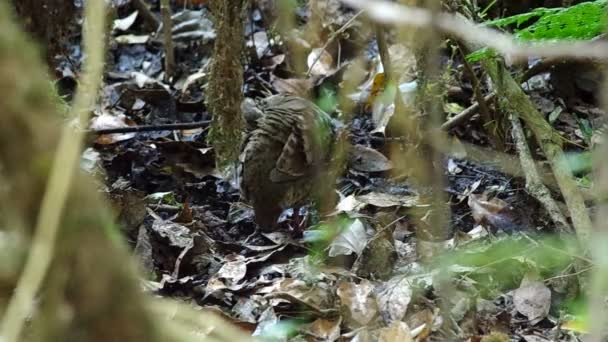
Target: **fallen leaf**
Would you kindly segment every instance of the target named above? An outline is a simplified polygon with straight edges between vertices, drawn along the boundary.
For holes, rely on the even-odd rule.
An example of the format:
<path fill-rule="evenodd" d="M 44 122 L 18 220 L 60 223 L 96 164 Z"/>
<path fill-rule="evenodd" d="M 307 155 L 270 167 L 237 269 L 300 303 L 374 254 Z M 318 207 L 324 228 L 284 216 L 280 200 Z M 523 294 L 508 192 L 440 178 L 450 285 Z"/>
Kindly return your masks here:
<path fill-rule="evenodd" d="M 389 159 L 379 152 L 374 149 L 358 144 L 351 147 L 348 154 L 348 165 L 355 170 L 363 172 L 382 172 L 392 169 L 392 164 Z"/>
<path fill-rule="evenodd" d="M 314 337 L 319 340 L 328 342 L 335 341 L 340 337 L 340 325 L 342 321 L 341 317 L 334 320 L 324 319 L 320 318 L 311 323 L 306 332 Z"/>
<path fill-rule="evenodd" d="M 135 124 L 123 114 L 116 114 L 104 111 L 102 114 L 91 118 L 90 127 L 91 130 L 97 130 L 119 128 L 127 128 Z M 136 136 L 136 133 L 130 133 L 103 134 L 96 137 L 95 144 L 106 145 L 114 143 L 131 139 Z"/>
<path fill-rule="evenodd" d="M 359 219 L 355 219 L 349 226 L 349 227 L 342 232 L 334 240 L 331 244 L 328 253 L 331 258 L 339 255 L 351 255 L 353 252 L 358 255 L 363 251 L 368 240 L 363 222 Z"/>
<path fill-rule="evenodd" d="M 396 321 L 387 327 L 379 329 L 378 342 L 414 342 L 411 332 L 408 326 L 405 322 Z"/>
<path fill-rule="evenodd" d="M 520 287 L 514 291 L 513 300 L 516 310 L 525 316 L 531 321 L 544 318 L 548 315 L 551 303 L 551 291 L 546 287 L 542 281 L 534 280 L 527 280 L 525 277 Z"/>
<path fill-rule="evenodd" d="M 112 29 L 114 30 L 127 31 L 133 24 L 137 18 L 138 14 L 138 11 L 135 11 L 128 16 L 124 18 L 116 19 L 113 21 L 113 25 Z"/>
<path fill-rule="evenodd" d="M 253 34 L 252 39 L 247 42 L 247 47 L 255 47 L 258 59 L 262 58 L 268 50 L 270 45 L 269 37 L 265 31 L 258 31 Z"/>
<path fill-rule="evenodd" d="M 121 44 L 131 45 L 134 44 L 146 44 L 149 40 L 150 39 L 149 35 L 140 35 L 126 34 L 128 35 L 123 35 L 115 37 L 114 39 L 116 43 Z"/>
<path fill-rule="evenodd" d="M 411 207 L 415 206 L 419 204 L 419 200 L 418 196 L 414 195 L 407 196 L 405 195 L 396 195 L 385 193 L 375 192 L 371 192 L 357 197 L 356 198 L 359 202 L 378 207 L 383 208 L 399 206 L 400 207 Z"/>
<path fill-rule="evenodd" d="M 329 74 L 332 70 L 333 61 L 333 57 L 327 51 L 322 48 L 315 48 L 309 53 L 307 60 L 307 64 L 311 75 L 318 76 L 323 76 Z"/>
<path fill-rule="evenodd" d="M 399 275 L 377 286 L 376 299 L 382 317 L 387 324 L 402 320 L 406 312 L 412 296 L 412 288 L 409 279 L 401 275 Z"/>
<path fill-rule="evenodd" d="M 337 294 L 341 301 L 343 310 L 346 310 L 344 317 L 348 317 L 352 322 L 359 326 L 364 326 L 371 322 L 377 313 L 377 306 L 374 299 L 372 298 L 372 294 L 374 287 L 368 280 L 363 279 L 359 284 L 357 284 L 350 282 L 342 282 L 338 284 Z"/>
<path fill-rule="evenodd" d="M 517 222 L 518 218 L 514 209 L 509 204 L 502 200 L 497 198 L 488 199 L 486 194 L 476 195 L 478 194 L 469 194 L 468 204 L 471 209 L 472 215 L 476 223 L 487 225 L 495 229 L 499 229 L 506 232 L 518 231 L 522 229 L 522 225 Z"/>

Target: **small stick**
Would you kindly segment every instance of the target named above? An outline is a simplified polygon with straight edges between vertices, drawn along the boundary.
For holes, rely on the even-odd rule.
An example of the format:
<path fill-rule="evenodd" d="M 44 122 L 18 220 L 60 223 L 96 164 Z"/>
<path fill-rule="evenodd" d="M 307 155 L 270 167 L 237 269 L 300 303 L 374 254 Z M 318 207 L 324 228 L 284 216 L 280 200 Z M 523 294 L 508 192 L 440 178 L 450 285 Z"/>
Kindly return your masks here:
<path fill-rule="evenodd" d="M 457 43 L 458 49 L 463 60 L 464 70 L 471 80 L 473 87 L 474 97 L 478 105 L 480 113 L 484 120 L 484 124 L 489 124 L 492 120 L 491 116 L 490 111 L 487 104 L 481 91 L 481 85 L 479 80 L 476 76 L 473 69 L 468 61 L 467 62 L 466 56 L 468 52 L 465 46 L 460 41 L 456 41 Z M 498 143 L 500 139 L 496 139 Z"/>
<path fill-rule="evenodd" d="M 479 102 L 474 102 L 473 104 L 452 118 L 441 125 L 441 129 L 447 131 L 455 127 L 463 122 L 468 119 L 475 114 L 476 114 L 479 108 Z M 487 95 L 483 98 L 486 103 L 492 101 L 496 94 L 494 92 Z"/>
<path fill-rule="evenodd" d="M 163 39 L 165 54 L 165 77 L 164 75 L 165 82 L 169 82 L 175 74 L 175 62 L 174 47 L 172 35 L 172 29 L 171 12 L 169 0 L 161 0 L 161 9 L 162 23 Z"/>
<path fill-rule="evenodd" d="M 356 18 L 363 13 L 363 10 L 360 10 L 341 27 L 336 31 L 331 34 L 326 42 L 322 48 L 322 51 L 325 51 L 331 42 L 339 35 L 349 28 Z M 311 64 L 306 75 L 308 77 L 309 77 L 315 64 L 319 61 L 322 55 L 322 53 L 320 53 Z"/>
<path fill-rule="evenodd" d="M 94 130 L 90 130 L 89 133 L 97 135 L 108 134 L 126 133 L 139 132 L 162 131 L 199 128 L 203 127 L 207 127 L 211 122 L 211 120 L 202 121 L 187 123 L 179 123 L 156 125 L 145 125 L 126 127 Z"/>

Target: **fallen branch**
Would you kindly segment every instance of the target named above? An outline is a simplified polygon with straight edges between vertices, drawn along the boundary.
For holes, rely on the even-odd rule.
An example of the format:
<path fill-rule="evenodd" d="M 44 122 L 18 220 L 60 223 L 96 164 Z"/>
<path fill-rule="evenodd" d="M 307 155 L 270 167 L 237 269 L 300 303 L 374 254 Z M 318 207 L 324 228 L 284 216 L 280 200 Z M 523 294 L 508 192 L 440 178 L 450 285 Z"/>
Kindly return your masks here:
<path fill-rule="evenodd" d="M 529 194 L 536 198 L 545 208 L 555 224 L 558 232 L 568 234 L 573 233 L 573 229 L 569 224 L 557 204 L 551 196 L 549 189 L 544 185 L 538 172 L 526 141 L 526 137 L 518 117 L 514 115 L 509 115 L 512 128 L 512 135 L 518 152 L 521 165 L 526 181 L 526 188 Z"/>
<path fill-rule="evenodd" d="M 538 143 L 550 164 L 567 206 L 577 235 L 580 241 L 586 246 L 591 236 L 592 224 L 584 199 L 570 171 L 564 163 L 564 153 L 561 146 L 562 139 L 545 119 L 500 61 L 494 60 L 485 60 L 481 63 L 494 84 L 499 99 L 498 104 L 506 113 L 523 119 L 529 129 L 531 129 Z"/>
<path fill-rule="evenodd" d="M 138 132 L 165 131 L 169 131 L 185 129 L 190 129 L 206 127 L 212 122 L 210 120 L 201 121 L 188 123 L 174 123 L 170 124 L 150 125 L 144 125 L 125 127 L 93 130 L 89 130 L 88 133 L 97 135 L 108 134 L 129 133 Z"/>
<path fill-rule="evenodd" d="M 479 102 L 474 102 L 473 104 L 452 118 L 441 125 L 442 130 L 448 131 L 459 125 L 477 113 L 479 109 Z M 487 95 L 483 98 L 486 103 L 492 101 L 496 94 L 492 93 Z"/>

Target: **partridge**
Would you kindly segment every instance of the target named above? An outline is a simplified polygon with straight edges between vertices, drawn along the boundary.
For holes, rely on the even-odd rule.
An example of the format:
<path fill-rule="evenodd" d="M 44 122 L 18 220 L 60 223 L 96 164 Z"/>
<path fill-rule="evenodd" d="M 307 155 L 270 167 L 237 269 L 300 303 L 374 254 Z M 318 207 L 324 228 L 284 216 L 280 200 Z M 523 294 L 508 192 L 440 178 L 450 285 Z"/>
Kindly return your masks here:
<path fill-rule="evenodd" d="M 283 209 L 290 207 L 299 207 L 314 198 L 324 176 L 331 157 L 338 124 L 326 113 L 307 99 L 289 95 L 274 95 L 257 102 L 247 98 L 242 107 L 243 115 L 247 124 L 248 131 L 242 145 L 241 162 L 241 194 L 253 206 L 256 224 L 264 231 L 271 231 L 276 227 L 277 221 Z"/>

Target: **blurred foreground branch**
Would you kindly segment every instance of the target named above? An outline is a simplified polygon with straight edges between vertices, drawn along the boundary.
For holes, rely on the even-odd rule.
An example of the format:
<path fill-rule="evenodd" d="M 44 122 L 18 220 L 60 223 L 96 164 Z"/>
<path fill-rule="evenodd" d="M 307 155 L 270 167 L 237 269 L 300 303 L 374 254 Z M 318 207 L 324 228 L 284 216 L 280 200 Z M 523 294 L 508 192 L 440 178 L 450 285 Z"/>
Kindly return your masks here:
<path fill-rule="evenodd" d="M 565 42 L 555 41 L 543 43 L 535 42 L 527 43 L 515 40 L 512 36 L 470 21 L 463 17 L 455 14 L 441 13 L 434 14 L 427 10 L 415 7 L 406 6 L 383 0 L 372 1 L 360 0 L 340 0 L 343 2 L 358 9 L 365 10 L 367 15 L 372 19 L 380 23 L 412 26 L 419 27 L 434 27 L 444 33 L 455 37 L 474 45 L 486 46 L 495 50 L 509 62 L 513 62 L 521 60 L 525 61 L 529 57 L 558 57 L 574 59 L 605 58 L 608 54 L 608 43 L 599 41 L 573 41 Z"/>
<path fill-rule="evenodd" d="M 0 91 L 5 99 L 0 105 L 0 172 L 4 181 L 0 191 L 1 232 L 0 237 L 0 314 L 2 318 L 0 340 L 8 342 L 25 339 L 45 341 L 179 341 L 194 340 L 193 335 L 218 340 L 242 341 L 247 338 L 208 313 L 192 313 L 170 318 L 161 316 L 139 289 L 134 264 L 113 223 L 114 216 L 104 204 L 91 179 L 78 171 L 78 161 L 83 132 L 76 132 L 65 128 L 60 135 L 60 103 L 41 64 L 38 52 L 14 23 L 7 3 L 0 3 Z M 73 110 L 83 121 L 95 100 L 102 66 L 101 19 L 89 16 L 86 34 L 88 64 Z M 104 2 L 87 2 L 89 14 Z M 191 322 L 187 326 L 177 321 L 181 316 Z M 26 333 L 21 333 L 26 318 L 29 324 Z M 174 307 L 184 307 L 174 302 Z"/>

